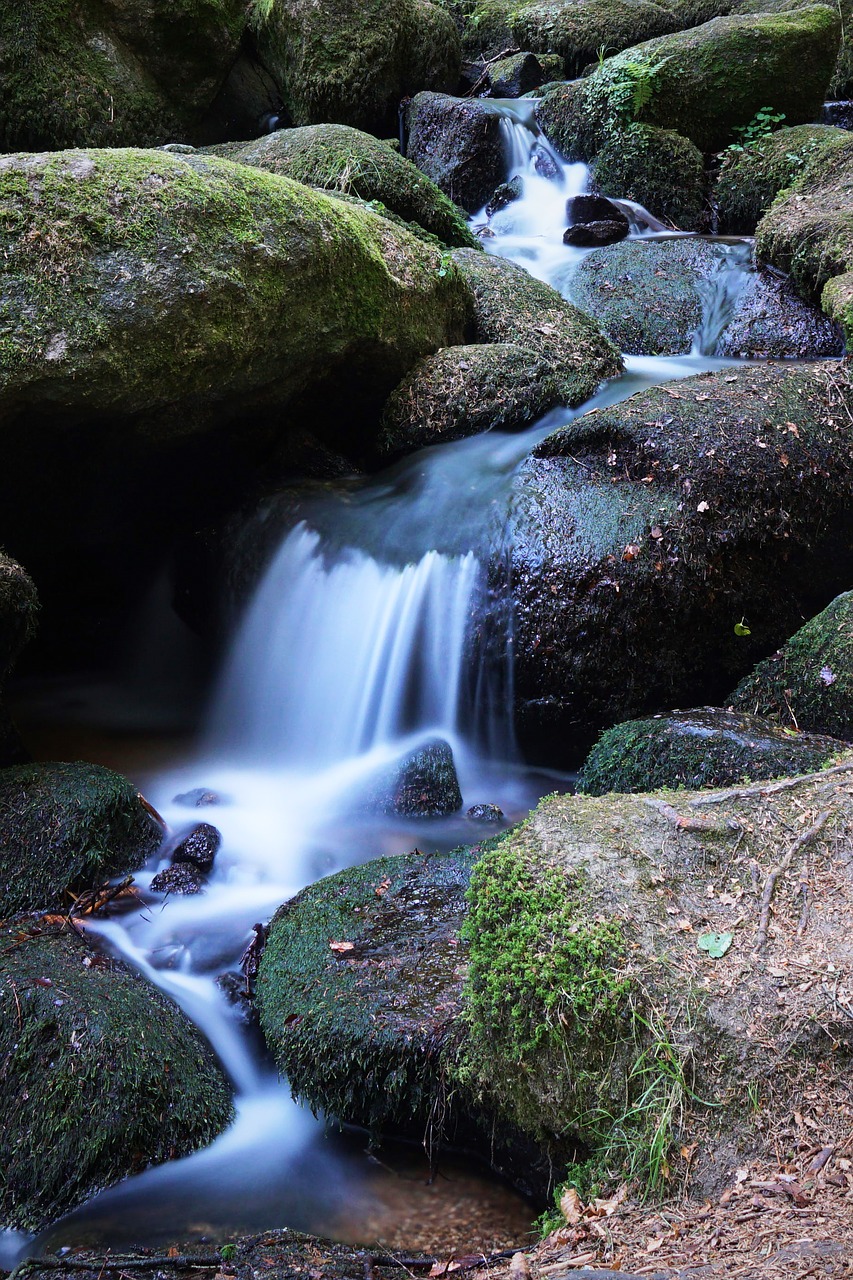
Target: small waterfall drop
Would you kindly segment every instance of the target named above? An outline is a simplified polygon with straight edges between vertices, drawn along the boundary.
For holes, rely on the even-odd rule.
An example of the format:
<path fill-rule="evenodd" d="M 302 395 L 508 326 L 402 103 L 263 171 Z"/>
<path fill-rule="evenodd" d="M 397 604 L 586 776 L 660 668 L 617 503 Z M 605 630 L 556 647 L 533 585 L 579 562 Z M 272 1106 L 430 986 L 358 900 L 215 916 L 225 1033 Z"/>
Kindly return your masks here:
<path fill-rule="evenodd" d="M 246 759 L 256 758 L 308 769 L 332 765 L 418 731 L 457 734 L 467 631 L 482 571 L 474 553 L 449 557 L 430 549 L 416 562 L 401 567 L 383 564 L 360 550 L 346 548 L 327 561 L 319 535 L 302 524 L 287 537 L 266 573 L 240 632 L 214 717 L 213 737 Z"/>
<path fill-rule="evenodd" d="M 751 246 L 745 243 L 720 246 L 722 251 L 718 266 L 709 279 L 700 282 L 698 287 L 702 302 L 702 318 L 693 340 L 691 355 L 714 357 L 724 333 L 734 315 L 739 301 L 753 271 Z"/>

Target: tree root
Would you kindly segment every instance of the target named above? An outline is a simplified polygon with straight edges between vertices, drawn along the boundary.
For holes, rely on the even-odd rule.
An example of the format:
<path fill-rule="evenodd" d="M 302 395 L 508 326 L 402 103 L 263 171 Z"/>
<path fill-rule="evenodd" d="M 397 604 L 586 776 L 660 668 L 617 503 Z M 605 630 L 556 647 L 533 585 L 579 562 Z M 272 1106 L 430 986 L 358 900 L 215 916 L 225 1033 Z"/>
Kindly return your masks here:
<path fill-rule="evenodd" d="M 821 813 L 812 825 L 795 840 L 783 858 L 769 873 L 765 883 L 761 904 L 759 923 L 754 949 L 756 954 L 761 952 L 766 944 L 769 926 L 771 905 L 777 882 L 789 869 L 795 855 L 812 841 L 819 833 L 831 815 L 831 811 L 827 810 Z"/>

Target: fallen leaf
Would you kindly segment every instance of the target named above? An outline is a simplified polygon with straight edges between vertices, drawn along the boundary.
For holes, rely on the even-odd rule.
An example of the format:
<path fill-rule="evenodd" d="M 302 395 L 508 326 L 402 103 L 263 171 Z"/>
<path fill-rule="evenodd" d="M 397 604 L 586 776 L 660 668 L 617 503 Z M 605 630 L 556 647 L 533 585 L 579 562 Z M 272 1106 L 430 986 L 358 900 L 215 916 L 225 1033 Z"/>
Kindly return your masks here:
<path fill-rule="evenodd" d="M 377 897 L 382 897 L 391 886 L 391 878 L 384 878 L 377 887 L 376 886 L 374 891 Z"/>
<path fill-rule="evenodd" d="M 709 509 L 709 505 L 707 501 L 701 501 L 697 506 L 697 512 L 701 513 L 705 512 Z"/>
<path fill-rule="evenodd" d="M 829 686 L 836 682 L 837 678 L 829 666 L 823 666 L 820 671 L 820 678 L 825 685 Z"/>
<path fill-rule="evenodd" d="M 329 943 L 331 950 L 338 954 L 343 954 L 351 952 L 355 949 L 355 945 L 353 942 L 345 941 L 331 941 Z"/>
<path fill-rule="evenodd" d="M 700 935 L 697 940 L 697 948 L 708 953 L 711 958 L 720 958 L 724 956 L 731 946 L 733 941 L 733 934 L 727 933 L 706 932 Z"/>
<path fill-rule="evenodd" d="M 579 1222 L 583 1214 L 584 1206 L 577 1191 L 574 1187 L 567 1187 L 561 1197 L 559 1206 L 567 1225 L 572 1226 Z"/>
<path fill-rule="evenodd" d="M 627 544 L 622 555 L 622 560 L 630 562 L 638 558 L 641 553 L 641 547 L 637 544 Z"/>

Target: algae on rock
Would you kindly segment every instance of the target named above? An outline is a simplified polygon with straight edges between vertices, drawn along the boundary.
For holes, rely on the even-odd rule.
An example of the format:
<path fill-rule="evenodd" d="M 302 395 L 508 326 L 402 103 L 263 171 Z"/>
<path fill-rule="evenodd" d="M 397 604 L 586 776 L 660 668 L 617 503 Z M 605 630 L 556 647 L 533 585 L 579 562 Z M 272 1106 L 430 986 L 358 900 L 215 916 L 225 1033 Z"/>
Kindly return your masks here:
<path fill-rule="evenodd" d="M 2 1172 L 0 1179 L 0 1223 L 7 1229 L 37 1231 L 91 1195 L 148 1165 L 187 1154 L 211 1142 L 227 1125 L 233 1115 L 229 1086 L 208 1044 L 182 1011 L 121 962 L 97 953 L 71 929 L 36 916 L 7 921 L 0 929 L 0 1054 L 5 1082 L 0 1101 Z"/>

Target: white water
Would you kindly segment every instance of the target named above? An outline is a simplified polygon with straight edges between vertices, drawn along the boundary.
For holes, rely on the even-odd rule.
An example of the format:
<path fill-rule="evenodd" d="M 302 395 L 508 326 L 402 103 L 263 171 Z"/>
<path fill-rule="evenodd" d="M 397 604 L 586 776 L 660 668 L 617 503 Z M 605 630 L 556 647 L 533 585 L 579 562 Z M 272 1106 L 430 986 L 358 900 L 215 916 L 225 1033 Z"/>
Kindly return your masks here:
<path fill-rule="evenodd" d="M 206 1151 L 142 1174 L 101 1195 L 35 1242 L 35 1252 L 96 1235 L 116 1243 L 217 1229 L 261 1229 L 278 1225 L 329 1231 L 329 1199 L 357 1196 L 353 1175 L 324 1151 L 319 1123 L 294 1104 L 270 1068 L 261 1066 L 213 979 L 235 964 L 256 923 L 306 883 L 350 862 L 408 849 L 417 840 L 450 845 L 478 835 L 463 819 L 428 826 L 360 817 L 353 800 L 375 772 L 426 738 L 442 736 L 453 746 L 466 803 L 498 802 L 511 818 L 520 816 L 538 796 L 537 783 L 513 762 L 509 631 L 497 636 L 486 663 L 476 651 L 470 620 L 485 591 L 482 553 L 501 528 L 514 471 L 533 445 L 575 414 L 561 409 L 518 436 L 490 434 L 422 451 L 342 501 L 331 497 L 317 519 L 335 532 L 333 540 L 302 524 L 283 541 L 246 614 L 224 674 L 203 749 L 183 767 L 148 781 L 145 791 L 176 832 L 203 818 L 216 823 L 224 839 L 205 895 L 162 900 L 132 917 L 95 926 L 105 941 L 180 1004 L 213 1044 L 236 1089 L 235 1125 Z M 506 114 L 509 174 L 524 177 L 524 197 L 492 217 L 488 250 L 506 255 L 571 297 L 571 273 L 586 252 L 562 245 L 566 199 L 589 185 L 585 165 L 565 165 L 531 129 L 530 109 L 520 103 Z M 608 385 L 585 408 L 609 404 L 648 386 L 732 363 L 703 358 L 704 340 L 691 355 L 670 358 L 626 357 L 626 376 Z M 224 797 L 215 809 L 191 811 L 174 804 L 174 795 L 199 785 Z M 157 868 L 136 877 L 143 890 Z M 21 1242 L 10 1239 L 6 1258 Z M 632 234 L 643 234 L 639 215 Z"/>

